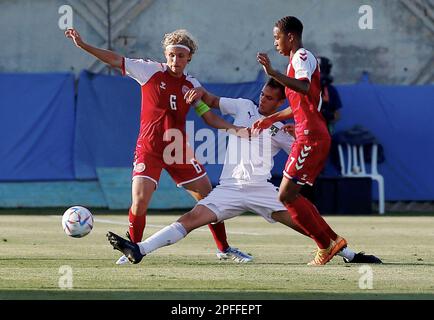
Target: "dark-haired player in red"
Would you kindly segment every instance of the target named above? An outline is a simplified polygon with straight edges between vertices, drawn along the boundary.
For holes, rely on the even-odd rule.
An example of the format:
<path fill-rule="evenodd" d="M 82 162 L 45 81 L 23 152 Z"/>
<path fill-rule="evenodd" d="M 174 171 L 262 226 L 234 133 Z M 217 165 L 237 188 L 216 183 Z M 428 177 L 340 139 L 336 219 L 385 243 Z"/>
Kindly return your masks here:
<path fill-rule="evenodd" d="M 140 59 L 132 59 L 126 58 L 114 52 L 94 47 L 84 42 L 78 32 L 73 29 L 68 29 L 65 33 L 66 37 L 72 39 L 75 45 L 113 67 L 121 69 L 123 73 L 135 79 L 141 85 L 142 99 L 140 127 L 135 153 L 132 188 L 132 205 L 129 211 L 129 236 L 132 242 L 141 242 L 146 222 L 146 212 L 152 195 L 158 184 L 161 172 L 164 168 L 178 185 L 184 187 L 196 200 L 200 200 L 207 196 L 212 187 L 204 168 L 194 157 L 193 151 L 188 147 L 185 129 L 186 117 L 191 105 L 183 98 L 190 89 L 201 86 L 196 79 L 185 73 L 185 69 L 197 49 L 197 44 L 186 30 L 176 30 L 164 36 L 162 43 L 166 59 L 166 63 Z M 250 256 L 236 249 L 229 246 L 226 237 L 225 227 L 223 223 L 209 225 L 218 249 L 217 257 L 232 258 L 237 261 L 242 260 L 246 262 L 251 260 Z M 196 112 L 209 124 L 216 128 L 235 130 L 239 129 L 211 112 L 206 104 L 199 101 L 195 104 Z M 129 261 L 124 255 L 116 263 L 123 264 Z"/>
<path fill-rule="evenodd" d="M 258 53 L 257 59 L 267 74 L 285 86 L 285 93 L 289 103 L 289 108 L 259 120 L 251 127 L 255 129 L 267 129 L 275 122 L 294 117 L 296 138 L 284 170 L 284 174 L 279 191 L 279 200 L 285 205 L 295 222 L 308 234 L 314 239 L 318 247 L 316 255 L 309 265 L 323 265 L 330 261 L 336 253 L 346 247 L 347 243 L 345 239 L 337 235 L 317 213 L 316 207 L 298 192 L 304 184 L 312 185 L 325 164 L 330 147 L 331 139 L 324 119 L 320 111 L 321 103 L 320 71 L 318 62 L 314 55 L 303 47 L 302 40 L 303 25 L 300 20 L 292 16 L 288 16 L 277 21 L 273 30 L 274 42 L 277 51 L 282 55 L 290 57 L 286 76 L 273 69 L 267 54 Z"/>

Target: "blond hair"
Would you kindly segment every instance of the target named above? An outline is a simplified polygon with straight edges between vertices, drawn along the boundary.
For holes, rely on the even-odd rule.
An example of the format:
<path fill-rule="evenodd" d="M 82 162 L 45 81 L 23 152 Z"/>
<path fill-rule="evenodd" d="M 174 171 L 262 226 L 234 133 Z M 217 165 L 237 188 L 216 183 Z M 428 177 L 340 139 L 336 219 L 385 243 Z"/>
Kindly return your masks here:
<path fill-rule="evenodd" d="M 190 49 L 190 53 L 193 55 L 197 50 L 198 48 L 196 40 L 195 40 L 187 30 L 183 29 L 179 29 L 174 31 L 170 33 L 165 34 L 161 43 L 164 50 L 165 50 L 167 46 L 172 45 L 182 45 L 186 46 Z"/>

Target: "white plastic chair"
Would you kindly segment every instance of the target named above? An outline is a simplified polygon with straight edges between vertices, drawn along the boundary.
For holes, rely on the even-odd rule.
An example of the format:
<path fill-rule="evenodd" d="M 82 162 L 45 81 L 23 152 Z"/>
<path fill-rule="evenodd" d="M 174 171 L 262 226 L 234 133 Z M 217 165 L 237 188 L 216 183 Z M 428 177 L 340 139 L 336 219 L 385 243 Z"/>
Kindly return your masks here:
<path fill-rule="evenodd" d="M 377 169 L 378 149 L 378 145 L 374 143 L 372 147 L 371 164 L 371 171 L 369 174 L 366 170 L 364 155 L 363 146 L 358 146 L 354 145 L 346 144 L 346 152 L 347 164 L 345 167 L 345 160 L 343 147 L 340 143 L 338 146 L 338 150 L 342 176 L 352 178 L 368 177 L 378 182 L 379 202 L 379 214 L 385 214 L 385 201 L 384 180 L 383 176 L 379 174 Z"/>

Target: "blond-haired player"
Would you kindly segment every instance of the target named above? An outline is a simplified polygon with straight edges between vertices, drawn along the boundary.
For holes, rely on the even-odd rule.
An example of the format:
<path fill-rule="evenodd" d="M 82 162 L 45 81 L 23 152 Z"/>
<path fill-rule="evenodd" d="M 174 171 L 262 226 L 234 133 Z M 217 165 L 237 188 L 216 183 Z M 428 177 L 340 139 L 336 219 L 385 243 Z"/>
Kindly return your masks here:
<path fill-rule="evenodd" d="M 167 171 L 178 186 L 182 186 L 197 200 L 204 199 L 212 189 L 211 184 L 202 165 L 195 158 L 187 143 L 185 129 L 186 117 L 191 105 L 184 98 L 184 94 L 191 89 L 201 86 L 200 82 L 185 72 L 187 65 L 191 62 L 193 55 L 197 50 L 197 43 L 186 30 L 178 30 L 164 35 L 162 42 L 166 63 L 159 62 L 146 59 L 130 59 L 111 51 L 97 48 L 86 43 L 75 29 L 68 29 L 65 33 L 66 37 L 71 38 L 75 45 L 111 66 L 120 69 L 124 75 L 130 76 L 140 84 L 142 94 L 140 128 L 135 151 L 132 187 L 132 203 L 129 213 L 129 236 L 132 242 L 141 242 L 146 222 L 146 212 L 153 193 L 156 188 L 163 168 Z M 224 223 L 209 226 L 219 250 L 228 254 L 245 258 L 251 258 L 238 250 L 231 248 L 227 242 Z M 196 111 L 211 126 L 222 129 L 238 129 L 208 110 L 208 106 L 201 101 L 193 103 Z M 117 263 L 121 264 L 127 261 L 125 257 L 121 257 Z M 181 137 L 177 140 L 172 141 L 174 136 Z M 177 147 L 173 149 L 173 143 L 178 143 Z M 176 154 L 172 155 L 174 149 Z"/>

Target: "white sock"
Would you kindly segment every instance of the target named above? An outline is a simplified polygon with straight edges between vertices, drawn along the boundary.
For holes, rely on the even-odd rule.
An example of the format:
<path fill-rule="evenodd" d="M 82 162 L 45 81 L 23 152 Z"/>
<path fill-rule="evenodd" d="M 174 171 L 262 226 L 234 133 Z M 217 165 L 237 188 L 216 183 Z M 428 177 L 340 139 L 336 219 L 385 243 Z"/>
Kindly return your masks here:
<path fill-rule="evenodd" d="M 336 254 L 347 259 L 350 261 L 352 261 L 356 253 L 347 247 L 344 248 Z"/>
<path fill-rule="evenodd" d="M 137 243 L 140 249 L 140 251 L 143 255 L 148 254 L 157 249 L 166 246 L 171 245 L 175 243 L 184 238 L 187 234 L 187 232 L 181 223 L 175 222 L 168 226 L 167 226 L 146 239 L 143 242 Z"/>

